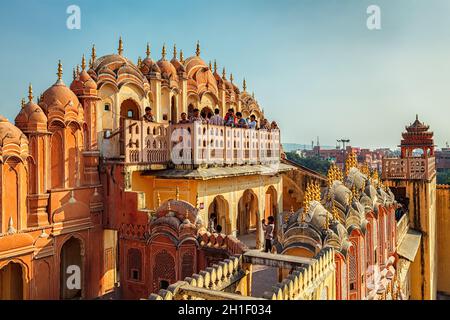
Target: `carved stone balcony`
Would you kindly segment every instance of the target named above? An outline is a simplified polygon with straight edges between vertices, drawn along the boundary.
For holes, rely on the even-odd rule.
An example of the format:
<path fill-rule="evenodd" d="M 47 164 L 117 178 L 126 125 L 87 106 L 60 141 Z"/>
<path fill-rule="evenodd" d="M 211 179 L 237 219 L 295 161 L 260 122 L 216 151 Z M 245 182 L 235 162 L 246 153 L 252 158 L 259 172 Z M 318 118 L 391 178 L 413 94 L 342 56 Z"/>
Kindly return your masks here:
<path fill-rule="evenodd" d="M 398 180 L 431 180 L 436 174 L 435 161 L 435 157 L 412 157 L 408 158 L 383 158 L 382 177 L 384 180 L 389 179 Z"/>
<path fill-rule="evenodd" d="M 154 164 L 172 164 L 176 167 L 186 167 L 238 165 L 245 165 L 259 164 L 268 165 L 280 163 L 280 130 L 260 130 L 225 127 L 198 123 L 180 124 L 171 125 L 132 120 L 126 120 L 124 128 L 120 139 L 111 139 L 110 144 L 117 143 L 121 144 L 120 148 L 113 148 L 120 151 L 123 161 L 127 164 L 137 164 L 141 165 Z"/>

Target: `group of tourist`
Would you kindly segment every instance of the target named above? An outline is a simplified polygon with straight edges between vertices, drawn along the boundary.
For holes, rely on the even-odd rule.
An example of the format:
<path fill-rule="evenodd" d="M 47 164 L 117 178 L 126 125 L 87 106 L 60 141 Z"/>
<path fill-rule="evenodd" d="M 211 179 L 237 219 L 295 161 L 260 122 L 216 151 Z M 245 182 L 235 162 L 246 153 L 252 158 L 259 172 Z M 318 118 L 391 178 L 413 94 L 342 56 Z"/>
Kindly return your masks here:
<path fill-rule="evenodd" d="M 208 124 L 220 126 L 226 126 L 240 128 L 256 129 L 275 130 L 279 129 L 277 123 L 273 120 L 270 124 L 267 119 L 262 119 L 261 123 L 259 126 L 255 115 L 252 115 L 248 118 L 244 118 L 241 112 L 237 112 L 235 113 L 233 108 L 230 108 L 224 117 L 220 117 L 220 110 L 216 108 L 213 115 L 210 113 L 202 115 L 199 109 L 194 109 L 192 116 L 188 118 L 188 116 L 186 112 L 181 113 L 180 117 L 179 124 L 184 124 L 198 122 L 202 124 Z M 155 122 L 151 107 L 146 107 L 143 119 L 148 122 Z"/>

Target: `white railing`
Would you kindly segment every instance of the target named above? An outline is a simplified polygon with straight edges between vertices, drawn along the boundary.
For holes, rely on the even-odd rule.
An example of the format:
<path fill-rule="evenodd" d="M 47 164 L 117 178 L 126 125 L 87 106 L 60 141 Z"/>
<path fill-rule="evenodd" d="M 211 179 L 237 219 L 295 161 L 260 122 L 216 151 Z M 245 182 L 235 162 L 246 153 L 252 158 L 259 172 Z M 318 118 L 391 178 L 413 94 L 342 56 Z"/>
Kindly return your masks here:
<path fill-rule="evenodd" d="M 125 163 L 166 164 L 170 162 L 175 164 L 196 166 L 205 164 L 210 165 L 275 164 L 280 163 L 280 130 L 259 130 L 227 127 L 196 123 L 170 125 L 131 120 L 126 120 L 124 129 Z"/>

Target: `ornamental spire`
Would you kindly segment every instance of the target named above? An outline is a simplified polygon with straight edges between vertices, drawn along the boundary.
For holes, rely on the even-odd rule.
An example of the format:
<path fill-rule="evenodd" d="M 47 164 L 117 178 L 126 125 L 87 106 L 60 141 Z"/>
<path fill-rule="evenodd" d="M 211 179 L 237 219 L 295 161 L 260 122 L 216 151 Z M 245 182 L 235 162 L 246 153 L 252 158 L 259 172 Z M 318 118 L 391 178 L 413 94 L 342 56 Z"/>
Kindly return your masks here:
<path fill-rule="evenodd" d="M 58 70 L 57 72 L 58 80 L 62 80 L 62 76 L 63 72 L 61 60 L 59 60 L 58 65 Z"/>
<path fill-rule="evenodd" d="M 211 61 L 209 61 L 209 65 L 208 65 L 210 70 L 212 70 L 212 65 Z"/>
<path fill-rule="evenodd" d="M 214 73 L 218 72 L 217 71 L 217 63 L 215 59 L 214 61 Z"/>
<path fill-rule="evenodd" d="M 73 68 L 73 80 L 75 80 L 77 75 L 76 72 L 75 68 Z"/>
<path fill-rule="evenodd" d="M 247 86 L 245 78 L 243 80 L 243 91 L 246 92 Z"/>
<path fill-rule="evenodd" d="M 150 45 L 151 44 L 147 43 L 146 52 L 146 57 L 149 58 L 150 58 L 151 50 L 150 49 Z"/>
<path fill-rule="evenodd" d="M 25 100 L 26 99 L 22 98 L 21 103 L 21 107 L 24 108 L 25 104 Z"/>
<path fill-rule="evenodd" d="M 226 71 L 225 67 L 223 67 L 222 76 L 223 79 L 226 79 Z"/>
<path fill-rule="evenodd" d="M 230 80 L 232 84 L 233 82 L 234 78 L 232 73 L 230 73 Z"/>
<path fill-rule="evenodd" d="M 33 98 L 33 90 L 31 82 L 29 85 L 28 92 L 28 96 L 29 102 L 32 102 Z"/>
<path fill-rule="evenodd" d="M 173 59 L 176 60 L 177 58 L 177 51 L 176 44 L 174 44 L 173 51 Z"/>
<path fill-rule="evenodd" d="M 200 50 L 200 45 L 199 41 L 197 41 L 196 50 L 196 56 L 200 56 L 201 51 Z"/>
<path fill-rule="evenodd" d="M 92 64 L 93 66 L 94 61 L 95 63 L 96 57 L 96 51 L 95 44 L 93 44 L 91 52 L 91 58 Z M 91 65 L 91 69 L 92 67 Z"/>
<path fill-rule="evenodd" d="M 163 44 L 162 51 L 162 60 L 165 60 L 166 54 L 166 49 L 165 44 Z"/>
<path fill-rule="evenodd" d="M 118 54 L 121 55 L 123 54 L 123 41 L 121 36 L 119 39 L 119 41 Z"/>
<path fill-rule="evenodd" d="M 86 61 L 84 53 L 82 57 L 81 67 L 83 71 L 85 70 L 86 66 Z"/>
<path fill-rule="evenodd" d="M 183 52 L 184 51 L 180 50 L 180 55 L 179 53 L 180 57 L 179 61 L 182 63 L 184 63 L 184 57 Z"/>

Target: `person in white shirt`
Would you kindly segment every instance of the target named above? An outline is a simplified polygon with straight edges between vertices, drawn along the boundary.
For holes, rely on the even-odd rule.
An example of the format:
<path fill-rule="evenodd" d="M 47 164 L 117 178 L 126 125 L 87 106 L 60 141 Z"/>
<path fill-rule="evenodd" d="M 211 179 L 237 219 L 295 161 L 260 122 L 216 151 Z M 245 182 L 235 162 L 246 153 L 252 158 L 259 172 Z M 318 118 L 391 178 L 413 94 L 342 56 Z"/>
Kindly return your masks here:
<path fill-rule="evenodd" d="M 250 117 L 250 121 L 248 123 L 248 128 L 252 129 L 256 129 L 257 125 L 256 117 L 255 115 L 251 115 Z"/>
<path fill-rule="evenodd" d="M 214 125 L 222 126 L 224 125 L 224 121 L 222 117 L 220 115 L 220 111 L 217 107 L 214 111 L 214 116 L 211 117 L 209 121 L 209 124 Z"/>

